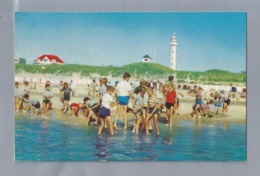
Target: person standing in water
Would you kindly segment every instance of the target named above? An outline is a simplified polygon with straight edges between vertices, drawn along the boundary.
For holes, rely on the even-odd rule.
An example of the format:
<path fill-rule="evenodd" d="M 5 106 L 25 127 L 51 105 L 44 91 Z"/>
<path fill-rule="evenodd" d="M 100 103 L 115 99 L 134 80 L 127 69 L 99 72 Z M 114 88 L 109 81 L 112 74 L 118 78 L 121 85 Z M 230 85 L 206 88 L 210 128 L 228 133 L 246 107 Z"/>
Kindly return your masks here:
<path fill-rule="evenodd" d="M 131 75 L 129 73 L 125 72 L 123 76 L 123 80 L 118 83 L 116 89 L 118 103 L 116 116 L 114 124 L 114 127 L 117 127 L 117 121 L 119 117 L 119 114 L 122 108 L 123 111 L 124 121 L 124 129 L 127 129 L 127 125 L 128 121 L 127 116 L 127 108 L 129 101 L 129 99 L 132 93 L 132 87 L 130 83 L 129 82 Z"/>

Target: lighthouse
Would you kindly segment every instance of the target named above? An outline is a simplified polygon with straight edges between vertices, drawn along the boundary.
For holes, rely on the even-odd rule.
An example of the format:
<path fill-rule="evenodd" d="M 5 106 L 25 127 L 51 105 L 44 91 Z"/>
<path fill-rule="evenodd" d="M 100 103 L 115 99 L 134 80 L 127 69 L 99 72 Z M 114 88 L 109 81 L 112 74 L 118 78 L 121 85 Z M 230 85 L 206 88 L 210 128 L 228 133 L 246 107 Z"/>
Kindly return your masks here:
<path fill-rule="evenodd" d="M 176 70 L 176 51 L 177 43 L 175 34 L 175 32 L 171 38 L 171 45 L 170 43 L 171 48 L 170 61 L 170 67 L 172 70 Z"/>

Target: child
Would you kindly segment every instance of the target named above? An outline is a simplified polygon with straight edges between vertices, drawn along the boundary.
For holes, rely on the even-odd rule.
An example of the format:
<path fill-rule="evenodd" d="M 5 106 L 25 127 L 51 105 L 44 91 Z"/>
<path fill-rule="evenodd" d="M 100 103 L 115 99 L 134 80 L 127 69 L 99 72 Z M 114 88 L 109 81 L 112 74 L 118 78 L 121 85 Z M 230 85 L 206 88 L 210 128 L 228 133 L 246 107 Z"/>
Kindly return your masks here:
<path fill-rule="evenodd" d="M 147 90 L 148 96 L 149 96 L 148 101 L 148 114 L 147 114 L 145 126 L 146 126 L 146 134 L 149 134 L 149 120 L 150 122 L 151 118 L 153 118 L 154 124 L 157 134 L 158 135 L 160 134 L 159 130 L 158 121 L 157 122 L 159 112 L 158 111 L 158 101 L 157 97 L 153 94 L 153 90 L 150 86 Z"/>
<path fill-rule="evenodd" d="M 31 110 L 31 114 L 33 114 L 33 110 L 32 107 L 36 108 L 35 109 L 35 115 L 37 115 L 40 108 L 40 103 L 37 99 L 33 98 L 32 98 L 27 94 L 25 94 L 23 98 L 24 98 L 25 103 L 27 103 L 30 105 L 26 106 L 28 107 L 24 109 L 24 112 L 27 112 L 30 108 Z"/>
<path fill-rule="evenodd" d="M 165 86 L 166 92 L 166 102 L 165 104 L 166 108 L 166 112 L 168 119 L 168 127 L 172 128 L 172 116 L 174 113 L 174 107 L 176 96 L 176 92 L 175 92 L 173 84 L 167 84 L 169 85 Z"/>
<path fill-rule="evenodd" d="M 20 107 L 19 106 L 18 108 L 19 104 L 22 104 L 18 102 L 21 100 L 22 102 L 19 89 L 19 83 L 17 82 L 15 82 L 15 92 L 14 90 L 15 94 L 14 92 L 15 96 L 15 110 L 19 110 Z"/>
<path fill-rule="evenodd" d="M 194 108 L 195 112 L 196 118 L 200 118 L 200 114 L 199 110 L 201 106 L 202 102 L 202 94 L 201 96 L 202 89 L 200 89 L 195 92 L 197 92 L 196 96 L 195 105 L 195 110 Z"/>
<path fill-rule="evenodd" d="M 72 110 L 73 116 L 74 117 L 78 116 L 78 113 L 80 109 L 82 109 L 86 108 L 84 104 L 80 103 L 71 103 L 70 108 Z"/>
<path fill-rule="evenodd" d="M 203 116 L 207 116 L 208 112 L 207 111 L 208 107 L 208 103 L 206 98 L 204 98 L 203 102 L 200 109 L 201 109 L 201 112 Z"/>
<path fill-rule="evenodd" d="M 118 104 L 116 116 L 114 124 L 114 127 L 117 127 L 117 122 L 121 109 L 123 109 L 124 123 L 124 129 L 127 129 L 127 122 L 128 124 L 127 115 L 127 106 L 129 102 L 129 96 L 131 95 L 132 87 L 130 83 L 129 84 L 129 80 L 131 76 L 129 73 L 125 72 L 123 76 L 123 81 L 121 81 L 118 83 L 116 88 L 117 92 L 117 96 Z"/>
<path fill-rule="evenodd" d="M 212 99 L 210 99 L 208 106 L 208 117 L 210 118 L 215 116 L 215 110 L 216 108 L 214 104 L 214 100 Z"/>
<path fill-rule="evenodd" d="M 107 83 L 107 78 L 100 78 L 99 81 L 100 85 L 98 90 L 99 94 L 99 102 L 98 100 L 99 107 L 102 103 L 102 99 L 103 95 L 107 93 L 107 87 L 109 87 L 105 84 Z M 105 121 L 105 128 L 107 128 L 107 124 Z"/>
<path fill-rule="evenodd" d="M 17 102 L 16 111 L 17 113 L 19 110 L 21 106 L 22 108 L 23 96 L 26 94 L 28 94 L 30 89 L 28 81 L 24 81 L 23 86 L 20 87 L 18 92 L 19 96 L 19 98 Z"/>
<path fill-rule="evenodd" d="M 64 85 L 61 91 L 62 91 L 63 96 L 63 100 L 62 98 L 61 101 L 63 104 L 63 113 L 66 113 L 69 109 L 70 93 L 71 92 L 72 92 L 72 96 L 74 96 L 74 92 L 69 86 L 67 82 L 64 82 Z"/>
<path fill-rule="evenodd" d="M 145 80 L 143 84 L 142 85 L 142 89 L 143 87 L 146 91 L 143 97 L 142 112 L 142 116 L 144 120 L 144 122 L 146 118 L 148 113 L 147 114 L 148 110 L 148 100 L 149 96 L 147 92 L 148 87 L 150 87 L 150 83 L 146 81 Z M 151 130 L 153 129 L 151 124 L 149 121 L 149 129 Z M 146 123 L 143 123 L 142 129 L 143 128 L 145 128 Z"/>
<path fill-rule="evenodd" d="M 59 84 L 59 88 L 60 94 L 62 91 L 62 89 L 64 85 L 63 81 L 61 80 Z"/>
<path fill-rule="evenodd" d="M 228 107 L 230 103 L 230 100 L 228 96 L 226 95 L 224 95 L 223 98 L 223 104 L 222 113 L 225 114 L 223 113 L 228 112 Z"/>
<path fill-rule="evenodd" d="M 50 91 L 50 86 L 51 85 L 47 84 L 45 85 L 45 89 L 43 93 L 43 98 L 44 96 L 43 103 L 43 117 L 45 118 L 49 118 L 47 117 L 48 115 L 48 111 L 50 103 L 50 101 L 53 96 L 53 94 L 51 90 Z"/>
<path fill-rule="evenodd" d="M 95 125 L 99 124 L 98 123 L 98 115 L 100 107 L 100 106 L 95 100 L 91 100 L 89 97 L 85 97 L 83 101 L 84 101 L 84 105 L 85 103 L 88 111 L 88 114 L 86 114 L 87 118 L 86 122 L 86 126 L 88 126 L 90 123 L 93 116 L 94 114 L 95 116 Z"/>
<path fill-rule="evenodd" d="M 102 130 L 105 125 L 105 121 L 107 120 L 109 124 L 110 130 L 110 134 L 113 135 L 114 135 L 114 131 L 112 122 L 110 108 L 116 105 L 117 103 L 113 101 L 112 93 L 113 94 L 115 90 L 115 88 L 111 86 L 108 86 L 107 91 L 107 92 L 102 98 L 102 102 L 100 110 L 99 115 L 101 119 L 101 125 L 98 130 L 98 134 L 99 136 L 102 132 Z"/>
<path fill-rule="evenodd" d="M 134 125 L 134 127 L 132 131 L 134 133 L 139 133 L 139 126 L 142 121 L 143 121 L 143 125 L 144 123 L 144 119 L 142 115 L 143 115 L 143 111 L 142 104 L 143 106 L 144 95 L 146 91 L 146 89 L 142 88 L 141 89 L 140 87 L 139 92 L 135 97 L 135 105 L 137 106 L 134 108 L 138 110 L 135 111 L 136 119 Z"/>
<path fill-rule="evenodd" d="M 215 98 L 215 107 L 217 108 L 216 113 L 217 115 L 218 113 L 219 107 L 222 107 L 222 102 L 221 98 L 219 94 L 217 94 L 217 96 Z"/>

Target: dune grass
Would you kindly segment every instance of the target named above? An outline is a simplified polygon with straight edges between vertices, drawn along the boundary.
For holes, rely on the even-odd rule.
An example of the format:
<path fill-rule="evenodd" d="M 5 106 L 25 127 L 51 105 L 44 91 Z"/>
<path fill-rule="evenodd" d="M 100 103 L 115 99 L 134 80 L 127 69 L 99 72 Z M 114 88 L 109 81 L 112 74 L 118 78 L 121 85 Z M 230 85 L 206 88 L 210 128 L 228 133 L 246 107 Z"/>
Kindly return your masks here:
<path fill-rule="evenodd" d="M 138 78 L 143 78 L 141 77 L 150 78 L 166 78 L 170 75 L 177 75 L 178 82 L 182 83 L 183 82 L 196 83 L 200 82 L 201 83 L 213 84 L 220 83 L 246 83 L 246 72 L 236 73 L 231 72 L 223 70 L 216 69 L 210 70 L 204 72 L 196 71 L 174 71 L 169 68 L 159 64 L 155 63 L 145 63 L 139 62 L 141 63 L 134 63 L 122 66 L 123 67 L 109 66 L 93 66 L 73 64 L 61 65 L 46 65 L 44 70 L 41 65 L 31 65 L 15 64 L 15 73 L 25 72 L 29 73 L 38 74 L 51 74 L 58 75 L 71 76 L 75 73 L 79 73 L 81 76 L 86 77 L 92 74 L 96 73 L 100 75 L 100 76 L 104 76 L 121 77 L 124 72 L 129 72 L 133 77 Z"/>

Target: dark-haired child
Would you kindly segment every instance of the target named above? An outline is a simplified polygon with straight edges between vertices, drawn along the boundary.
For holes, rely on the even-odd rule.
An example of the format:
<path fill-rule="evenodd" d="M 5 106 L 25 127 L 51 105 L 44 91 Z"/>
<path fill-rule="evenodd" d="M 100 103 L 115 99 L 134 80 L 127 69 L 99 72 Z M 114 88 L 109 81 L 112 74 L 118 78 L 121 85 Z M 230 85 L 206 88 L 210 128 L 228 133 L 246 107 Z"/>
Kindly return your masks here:
<path fill-rule="evenodd" d="M 48 118 L 48 111 L 50 103 L 50 101 L 53 96 L 53 94 L 50 88 L 50 86 L 51 85 L 47 84 L 45 85 L 45 89 L 43 93 L 43 99 L 44 97 L 43 102 L 43 116 L 44 118 Z"/>
<path fill-rule="evenodd" d="M 38 115 L 40 107 L 40 103 L 37 99 L 33 98 L 30 97 L 29 94 L 25 94 L 23 98 L 24 98 L 24 102 L 28 104 L 28 105 L 23 111 L 23 112 L 27 112 L 30 108 L 31 110 L 31 114 L 33 114 L 33 108 L 35 108 L 35 115 Z"/>

